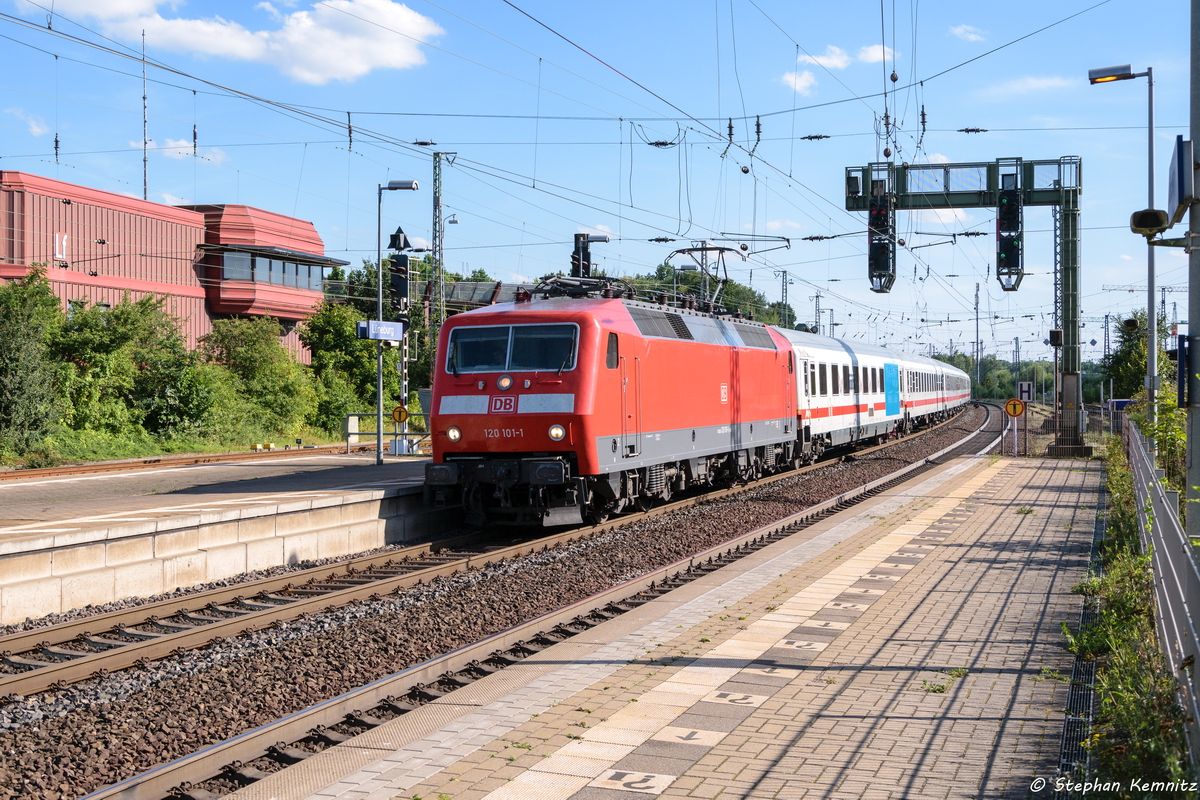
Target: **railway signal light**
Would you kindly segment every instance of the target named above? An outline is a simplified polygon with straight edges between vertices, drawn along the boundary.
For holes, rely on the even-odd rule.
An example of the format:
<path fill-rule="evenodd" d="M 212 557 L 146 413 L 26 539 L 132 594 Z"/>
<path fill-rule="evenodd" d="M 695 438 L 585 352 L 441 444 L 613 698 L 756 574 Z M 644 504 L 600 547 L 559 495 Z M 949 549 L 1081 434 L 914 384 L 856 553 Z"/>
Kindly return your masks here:
<path fill-rule="evenodd" d="M 895 242 L 893 234 L 893 223 L 891 211 L 891 198 L 881 187 L 874 188 L 868 206 L 868 276 L 871 290 L 877 293 L 886 293 L 890 291 L 895 279 Z"/>
<path fill-rule="evenodd" d="M 388 264 L 388 269 L 390 273 L 389 282 L 389 306 L 394 319 L 407 310 L 407 302 L 409 294 L 409 259 L 407 255 L 397 254 L 390 257 Z"/>
<path fill-rule="evenodd" d="M 1004 189 L 999 192 L 999 201 L 997 213 L 997 229 L 998 233 L 1018 234 L 1021 229 L 1021 217 L 1020 192 L 1016 189 Z"/>
<path fill-rule="evenodd" d="M 1020 237 L 1000 236 L 997 243 L 997 258 L 996 267 L 997 277 L 1004 291 L 1016 291 L 1023 277 L 1023 269 L 1021 255 L 1021 247 L 1022 241 Z"/>

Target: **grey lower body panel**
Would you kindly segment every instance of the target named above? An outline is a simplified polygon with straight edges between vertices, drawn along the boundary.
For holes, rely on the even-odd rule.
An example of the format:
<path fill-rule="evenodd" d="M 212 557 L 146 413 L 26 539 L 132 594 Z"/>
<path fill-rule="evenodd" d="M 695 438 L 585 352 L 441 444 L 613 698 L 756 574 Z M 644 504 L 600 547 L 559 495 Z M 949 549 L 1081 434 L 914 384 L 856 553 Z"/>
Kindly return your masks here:
<path fill-rule="evenodd" d="M 797 436 L 795 419 L 780 418 L 713 426 L 646 432 L 638 434 L 598 436 L 595 440 L 600 471 L 604 473 L 645 467 L 795 441 Z"/>

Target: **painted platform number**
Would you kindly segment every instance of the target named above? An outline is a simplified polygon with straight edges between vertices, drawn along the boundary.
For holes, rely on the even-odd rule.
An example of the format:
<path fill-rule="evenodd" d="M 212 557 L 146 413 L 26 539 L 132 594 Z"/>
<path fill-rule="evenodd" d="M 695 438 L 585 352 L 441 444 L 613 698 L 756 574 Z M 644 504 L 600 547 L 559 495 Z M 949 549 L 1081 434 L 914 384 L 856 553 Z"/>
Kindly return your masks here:
<path fill-rule="evenodd" d="M 801 640 L 782 640 L 779 646 L 795 649 L 816 652 L 823 650 L 827 647 L 827 643 Z"/>
<path fill-rule="evenodd" d="M 489 413 L 496 413 L 507 414 L 516 412 L 516 397 L 512 395 L 502 395 L 500 396 L 493 396 L 490 398 Z"/>
<path fill-rule="evenodd" d="M 758 707 L 768 699 L 764 696 L 758 696 L 733 692 L 715 692 L 703 698 L 704 701 L 732 705 L 747 707 Z"/>
<path fill-rule="evenodd" d="M 650 794 L 660 794 L 668 788 L 674 780 L 676 776 L 614 770 L 597 778 L 590 785 L 595 787 L 629 791 Z"/>

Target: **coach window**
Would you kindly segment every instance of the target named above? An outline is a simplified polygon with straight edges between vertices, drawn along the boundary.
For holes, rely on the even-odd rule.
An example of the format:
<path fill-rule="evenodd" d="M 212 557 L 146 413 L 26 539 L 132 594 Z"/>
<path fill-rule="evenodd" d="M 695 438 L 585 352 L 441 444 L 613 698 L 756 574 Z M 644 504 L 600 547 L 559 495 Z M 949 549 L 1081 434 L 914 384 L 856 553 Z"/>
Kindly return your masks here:
<path fill-rule="evenodd" d="M 617 334 L 609 332 L 608 337 L 606 360 L 606 369 L 617 369 L 619 365 L 619 347 Z"/>
<path fill-rule="evenodd" d="M 878 386 L 878 368 L 871 368 L 872 393 L 876 393 L 879 391 Z"/>
<path fill-rule="evenodd" d="M 826 396 L 828 393 L 827 388 L 827 366 L 823 363 L 819 365 L 819 386 L 820 396 Z"/>
<path fill-rule="evenodd" d="M 830 365 L 831 382 L 830 393 L 835 396 L 841 394 L 840 383 L 839 365 Z"/>
<path fill-rule="evenodd" d="M 851 377 L 852 373 L 852 368 L 847 365 L 843 365 L 843 380 L 844 392 L 847 394 L 852 394 L 854 390 L 853 382 Z"/>

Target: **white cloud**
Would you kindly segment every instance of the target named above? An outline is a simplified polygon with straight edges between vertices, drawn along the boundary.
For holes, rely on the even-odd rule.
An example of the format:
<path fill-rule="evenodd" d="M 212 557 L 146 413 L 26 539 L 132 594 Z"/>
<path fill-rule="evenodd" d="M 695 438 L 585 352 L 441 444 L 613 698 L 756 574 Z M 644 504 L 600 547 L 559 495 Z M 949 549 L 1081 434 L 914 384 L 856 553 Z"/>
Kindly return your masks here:
<path fill-rule="evenodd" d="M 817 85 L 817 81 L 810 71 L 806 70 L 800 73 L 794 72 L 789 72 L 784 74 L 781 79 L 786 84 L 799 94 L 807 96 L 811 94 L 812 89 Z"/>
<path fill-rule="evenodd" d="M 973 42 L 983 41 L 984 37 L 981 30 L 969 25 L 964 24 L 950 27 L 950 32 L 957 37 L 966 41 Z"/>
<path fill-rule="evenodd" d="M 193 145 L 191 140 L 166 138 L 164 145 L 153 139 L 148 140 L 147 145 L 150 151 L 159 153 L 165 157 L 173 159 L 184 159 L 193 157 Z M 208 147 L 199 147 L 196 154 L 199 158 L 217 164 L 221 164 L 228 160 L 228 155 L 218 148 Z M 142 149 L 142 142 L 131 140 L 128 143 L 131 148 Z"/>
<path fill-rule="evenodd" d="M 181 197 L 165 192 L 160 192 L 163 202 L 169 205 L 185 205 L 190 203 L 186 198 Z"/>
<path fill-rule="evenodd" d="M 1119 258 L 1126 261 L 1133 261 L 1135 260 L 1132 256 L 1125 254 L 1120 254 Z"/>
<path fill-rule="evenodd" d="M 159 152 L 166 157 L 174 159 L 184 159 L 192 156 L 192 142 L 181 139 L 173 139 L 167 138 L 165 146 L 161 146 Z"/>
<path fill-rule="evenodd" d="M 326 0 L 307 9 L 283 13 L 270 3 L 261 3 L 254 7 L 267 13 L 279 26 L 272 30 L 250 30 L 241 24 L 215 15 L 203 18 L 165 17 L 159 12 L 163 5 L 173 9 L 176 3 L 157 0 L 58 0 L 56 10 L 75 19 L 89 18 L 98 21 L 105 35 L 138 42 L 144 30 L 149 47 L 210 57 L 269 63 L 297 81 L 319 85 L 334 81 L 352 81 L 378 68 L 402 69 L 424 64 L 425 57 L 418 43 L 443 32 L 434 21 L 393 0 Z M 20 6 L 31 14 L 45 14 L 28 3 Z"/>
<path fill-rule="evenodd" d="M 408 237 L 412 247 L 418 249 L 432 249 L 432 244 L 431 240 L 421 237 L 413 235 L 409 235 Z"/>
<path fill-rule="evenodd" d="M 806 63 L 833 69 L 844 69 L 851 63 L 851 59 L 845 51 L 835 46 L 831 45 L 827 47 L 824 55 L 818 56 L 803 55 L 799 57 L 798 63 Z"/>
<path fill-rule="evenodd" d="M 866 63 L 879 63 L 885 60 L 893 61 L 896 54 L 892 49 L 881 44 L 862 47 L 857 56 L 858 61 Z"/>
<path fill-rule="evenodd" d="M 774 231 L 780 230 L 786 228 L 797 229 L 801 228 L 801 224 L 798 222 L 790 220 L 770 220 L 765 223 L 765 227 L 769 230 Z"/>
<path fill-rule="evenodd" d="M 602 224 L 596 224 L 598 225 L 585 227 L 583 226 L 578 227 L 577 231 L 581 233 L 601 235 L 608 235 L 611 237 L 615 235 L 614 230 L 609 226 Z"/>
<path fill-rule="evenodd" d="M 963 209 L 925 209 L 910 212 L 910 219 L 916 224 L 936 224 L 969 223 L 975 218 Z M 946 232 L 952 232 L 952 228 Z"/>
<path fill-rule="evenodd" d="M 1049 76 L 1044 77 L 1028 76 L 981 89 L 977 94 L 981 96 L 996 99 L 1020 98 L 1030 93 L 1077 87 L 1081 84 L 1079 80 L 1074 80 L 1061 77 Z"/>
<path fill-rule="evenodd" d="M 504 282 L 513 283 L 537 283 L 532 277 L 515 273 L 510 273 L 503 278 Z"/>
<path fill-rule="evenodd" d="M 5 109 L 5 113 L 12 114 L 25 122 L 28 127 L 28 131 L 32 136 L 39 137 L 51 131 L 42 118 L 28 113 L 20 108 Z"/>
<path fill-rule="evenodd" d="M 943 154 L 937 153 L 932 153 L 928 155 L 928 163 L 935 164 L 946 164 L 951 163 L 951 159 Z"/>

